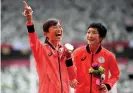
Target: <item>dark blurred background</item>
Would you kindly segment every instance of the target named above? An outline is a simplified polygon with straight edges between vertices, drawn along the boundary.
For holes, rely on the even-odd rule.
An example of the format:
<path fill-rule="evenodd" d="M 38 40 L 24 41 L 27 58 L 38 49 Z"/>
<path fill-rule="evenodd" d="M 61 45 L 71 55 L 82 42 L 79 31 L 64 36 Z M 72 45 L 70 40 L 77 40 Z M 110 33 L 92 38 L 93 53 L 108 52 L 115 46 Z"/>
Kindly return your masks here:
<path fill-rule="evenodd" d="M 43 31 L 42 28 L 43 22 L 49 18 L 56 18 L 61 20 L 63 27 L 64 31 L 63 42 L 66 43 L 68 42 L 74 45 L 75 48 L 86 44 L 86 33 L 88 25 L 93 22 L 101 22 L 107 27 L 108 31 L 107 36 L 103 42 L 103 46 L 112 51 L 116 55 L 118 62 L 119 67 L 121 71 L 120 79 L 117 84 L 117 93 L 133 93 L 133 0 L 27 0 L 27 3 L 32 7 L 33 11 L 33 17 L 35 25 L 36 30 L 39 38 L 43 43 L 44 41 Z M 37 78 L 34 64 L 29 45 L 28 41 L 26 25 L 25 24 L 25 18 L 22 14 L 24 8 L 23 4 L 23 0 L 1 0 L 1 93 L 36 93 L 37 85 L 38 83 L 33 82 L 37 82 Z"/>

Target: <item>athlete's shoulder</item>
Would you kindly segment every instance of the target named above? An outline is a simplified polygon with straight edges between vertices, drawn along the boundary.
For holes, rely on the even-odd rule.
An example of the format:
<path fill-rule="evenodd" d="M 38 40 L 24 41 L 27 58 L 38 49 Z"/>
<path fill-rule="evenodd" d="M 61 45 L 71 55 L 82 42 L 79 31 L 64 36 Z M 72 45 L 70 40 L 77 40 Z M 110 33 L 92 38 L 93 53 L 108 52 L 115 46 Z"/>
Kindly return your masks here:
<path fill-rule="evenodd" d="M 82 46 L 81 46 L 75 49 L 73 53 L 75 54 L 79 54 L 85 51 L 86 51 L 86 45 Z"/>
<path fill-rule="evenodd" d="M 106 55 L 111 56 L 115 56 L 115 54 L 109 50 L 103 47 L 102 48 L 103 51 Z"/>

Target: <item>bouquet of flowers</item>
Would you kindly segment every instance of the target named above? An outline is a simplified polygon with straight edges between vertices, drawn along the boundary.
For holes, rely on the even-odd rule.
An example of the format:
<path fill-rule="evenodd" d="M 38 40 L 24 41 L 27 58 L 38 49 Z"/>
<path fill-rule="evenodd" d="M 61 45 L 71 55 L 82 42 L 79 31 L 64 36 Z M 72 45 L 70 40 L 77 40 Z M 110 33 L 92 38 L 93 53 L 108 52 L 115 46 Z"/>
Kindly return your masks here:
<path fill-rule="evenodd" d="M 99 85 L 101 85 L 103 82 L 105 78 L 105 76 L 104 71 L 105 71 L 103 67 L 98 64 L 94 63 L 95 64 L 92 64 L 89 70 L 89 74 L 93 74 L 93 75 L 98 77 L 97 81 L 96 79 L 96 84 Z"/>

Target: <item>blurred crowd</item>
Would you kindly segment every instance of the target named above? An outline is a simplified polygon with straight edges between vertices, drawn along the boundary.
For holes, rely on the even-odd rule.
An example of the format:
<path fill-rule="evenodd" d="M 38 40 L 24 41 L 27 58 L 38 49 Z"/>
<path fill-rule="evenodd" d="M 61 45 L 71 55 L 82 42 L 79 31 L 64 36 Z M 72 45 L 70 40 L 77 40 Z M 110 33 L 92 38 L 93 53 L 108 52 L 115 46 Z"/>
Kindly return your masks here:
<path fill-rule="evenodd" d="M 118 59 L 122 58 L 124 60 L 119 60 L 119 65 L 121 72 L 121 76 L 119 81 L 117 85 L 117 93 L 133 93 L 133 0 L 27 0 L 27 2 L 33 9 L 33 17 L 35 21 L 35 27 L 40 40 L 44 41 L 42 34 L 42 26 L 43 22 L 49 18 L 57 18 L 61 20 L 63 27 L 64 31 L 63 42 L 68 42 L 76 44 L 75 46 L 77 47 L 83 43 L 86 42 L 85 37 L 86 29 L 89 24 L 93 22 L 101 22 L 107 27 L 108 31 L 107 36 L 103 42 L 108 45 L 105 46 L 110 48 L 116 55 Z M 2 64 L 1 71 L 1 93 L 32 93 L 34 92 L 29 92 L 31 87 L 32 68 L 28 65 L 21 65 L 21 59 L 26 59 L 29 63 L 31 53 L 29 50 L 29 46 L 25 23 L 25 19 L 22 14 L 24 8 L 22 0 L 11 0 L 13 1 L 5 0 L 1 0 L 1 47 L 2 51 L 1 52 L 2 56 L 1 60 Z M 14 60 L 19 59 L 17 63 L 10 65 L 10 60 Z M 36 75 L 34 80 L 37 82 Z M 113 42 L 117 42 L 117 45 L 114 43 Z M 123 41 L 125 43 L 119 43 Z M 114 50 L 114 45 L 116 45 Z M 112 42 L 110 46 L 110 42 Z"/>
<path fill-rule="evenodd" d="M 1 93 L 29 93 L 29 89 L 30 85 L 29 87 L 30 81 L 29 79 L 30 75 L 29 68 L 25 66 L 22 66 L 20 67 L 16 65 L 17 66 L 9 66 L 8 68 L 8 66 L 1 69 L 2 70 L 1 75 L 1 80 L 2 78 L 1 85 Z"/>
<path fill-rule="evenodd" d="M 106 39 L 105 38 L 105 42 L 116 41 L 132 40 L 133 39 L 133 35 L 130 33 L 133 31 L 133 27 L 131 27 L 133 24 L 133 1 L 131 0 L 103 0 L 81 0 L 83 1 L 77 0 L 37 0 L 39 1 L 33 0 L 27 0 L 27 2 L 33 9 L 33 17 L 35 21 L 35 26 L 38 34 L 41 39 L 42 35 L 42 26 L 43 22 L 49 18 L 57 17 L 56 18 L 60 19 L 63 25 L 64 33 L 63 41 L 65 42 L 74 41 L 85 41 L 85 33 L 86 29 L 90 23 L 95 22 L 100 22 L 104 24 L 108 29 L 108 35 Z M 25 46 L 28 44 L 27 37 L 25 22 L 25 19 L 22 14 L 24 8 L 23 3 L 21 0 L 12 0 L 12 3 L 7 0 L 1 0 L 2 4 L 1 20 L 2 24 L 2 43 L 10 43 L 15 44 L 13 43 L 20 42 L 18 43 Z"/>

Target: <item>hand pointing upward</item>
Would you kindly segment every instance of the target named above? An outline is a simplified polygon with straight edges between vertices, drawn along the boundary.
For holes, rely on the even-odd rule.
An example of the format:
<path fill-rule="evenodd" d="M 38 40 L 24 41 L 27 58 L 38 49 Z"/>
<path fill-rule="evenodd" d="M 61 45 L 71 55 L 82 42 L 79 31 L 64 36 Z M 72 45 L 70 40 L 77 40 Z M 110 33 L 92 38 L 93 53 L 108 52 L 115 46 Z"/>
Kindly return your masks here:
<path fill-rule="evenodd" d="M 32 22 L 32 14 L 33 12 L 31 8 L 27 3 L 26 0 L 23 1 L 24 5 L 24 10 L 23 15 L 26 17 L 27 21 L 28 22 Z"/>

